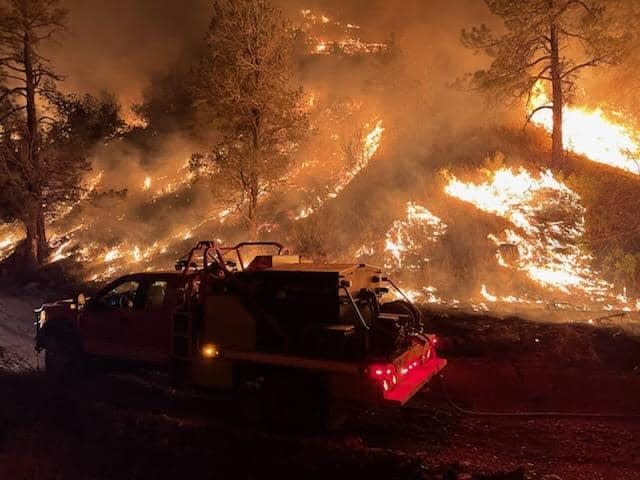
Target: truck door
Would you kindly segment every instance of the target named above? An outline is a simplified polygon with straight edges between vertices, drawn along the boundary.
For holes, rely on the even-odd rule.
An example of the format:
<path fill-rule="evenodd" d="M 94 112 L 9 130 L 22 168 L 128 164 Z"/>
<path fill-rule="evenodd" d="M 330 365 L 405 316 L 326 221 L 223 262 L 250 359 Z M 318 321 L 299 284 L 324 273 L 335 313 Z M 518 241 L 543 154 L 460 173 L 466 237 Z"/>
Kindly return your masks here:
<path fill-rule="evenodd" d="M 159 364 L 165 364 L 169 361 L 171 349 L 171 328 L 172 314 L 176 306 L 177 298 L 175 284 L 167 279 L 151 279 L 145 281 L 141 299 L 140 309 L 136 311 L 132 317 L 131 330 L 131 343 L 139 360 L 150 363 Z"/>
<path fill-rule="evenodd" d="M 89 354 L 125 359 L 130 359 L 132 350 L 131 325 L 136 312 L 141 309 L 141 282 L 134 278 L 126 277 L 116 281 L 107 287 L 89 302 L 80 319 L 79 327 L 85 350 Z"/>

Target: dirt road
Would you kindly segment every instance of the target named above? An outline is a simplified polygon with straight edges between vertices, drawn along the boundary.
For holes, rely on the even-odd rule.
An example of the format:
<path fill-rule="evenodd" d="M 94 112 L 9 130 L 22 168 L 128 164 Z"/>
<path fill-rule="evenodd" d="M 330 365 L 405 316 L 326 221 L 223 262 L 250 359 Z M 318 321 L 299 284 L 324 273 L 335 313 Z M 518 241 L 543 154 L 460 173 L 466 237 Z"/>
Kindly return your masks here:
<path fill-rule="evenodd" d="M 35 295 L 23 296 L 19 297 L 0 293 L 0 369 L 15 371 L 24 371 L 36 368 L 37 361 L 33 346 L 34 327 L 32 310 L 42 303 L 42 299 Z"/>

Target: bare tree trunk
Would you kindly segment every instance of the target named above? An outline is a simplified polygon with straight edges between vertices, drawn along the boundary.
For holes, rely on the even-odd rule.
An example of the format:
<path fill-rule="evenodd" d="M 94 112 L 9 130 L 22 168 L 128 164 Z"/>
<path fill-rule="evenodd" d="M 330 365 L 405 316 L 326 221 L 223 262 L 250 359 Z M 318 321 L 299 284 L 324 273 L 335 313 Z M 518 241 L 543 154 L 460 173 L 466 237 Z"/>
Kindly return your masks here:
<path fill-rule="evenodd" d="M 48 260 L 49 254 L 49 246 L 47 241 L 46 232 L 46 227 L 45 220 L 44 209 L 41 202 L 39 202 L 38 205 L 36 217 L 37 235 L 37 254 L 38 264 L 40 265 L 44 264 Z"/>
<path fill-rule="evenodd" d="M 252 157 L 253 165 L 250 166 L 249 201 L 248 232 L 251 241 L 258 241 L 258 222 L 257 213 L 260 189 L 261 159 L 261 144 L 260 140 L 261 134 L 261 112 L 257 109 L 253 109 L 252 114 L 253 127 L 252 130 L 252 145 L 253 153 Z M 256 71 L 256 84 L 259 83 L 259 73 Z"/>
<path fill-rule="evenodd" d="M 31 200 L 26 207 L 26 217 L 24 220 L 26 235 L 24 254 L 24 268 L 27 270 L 35 270 L 41 263 L 41 228 L 39 219 L 40 215 L 41 207 L 39 208 L 37 201 Z"/>
<path fill-rule="evenodd" d="M 252 191 L 250 194 L 248 210 L 246 215 L 247 233 L 249 236 L 249 240 L 254 241 L 258 240 L 258 228 L 257 209 L 258 197 L 257 193 Z"/>
<path fill-rule="evenodd" d="M 23 51 L 23 59 L 25 71 L 27 126 L 26 144 L 27 150 L 26 160 L 29 168 L 36 172 L 40 172 L 42 168 L 38 149 L 39 133 L 36 104 L 36 97 L 37 79 L 34 71 L 32 45 L 30 33 L 26 32 L 24 36 Z M 48 257 L 48 253 L 42 196 L 42 187 L 36 174 L 36 179 L 30 187 L 34 200 L 28 211 L 27 230 L 27 263 L 43 264 Z"/>
<path fill-rule="evenodd" d="M 564 102 L 559 49 L 558 34 L 557 26 L 552 23 L 550 31 L 551 63 L 551 71 L 553 104 L 552 102 L 553 114 L 552 149 L 551 162 L 552 167 L 561 169 L 564 165 L 563 121 L 563 112 Z"/>
<path fill-rule="evenodd" d="M 31 217 L 25 220 L 26 236 L 24 252 L 24 268 L 27 270 L 35 270 L 38 266 L 38 250 L 37 227 L 36 222 Z"/>
<path fill-rule="evenodd" d="M 248 240 L 251 241 L 257 241 L 258 239 L 258 227 L 257 222 L 255 218 L 252 218 L 247 220 L 247 233 L 249 237 Z"/>

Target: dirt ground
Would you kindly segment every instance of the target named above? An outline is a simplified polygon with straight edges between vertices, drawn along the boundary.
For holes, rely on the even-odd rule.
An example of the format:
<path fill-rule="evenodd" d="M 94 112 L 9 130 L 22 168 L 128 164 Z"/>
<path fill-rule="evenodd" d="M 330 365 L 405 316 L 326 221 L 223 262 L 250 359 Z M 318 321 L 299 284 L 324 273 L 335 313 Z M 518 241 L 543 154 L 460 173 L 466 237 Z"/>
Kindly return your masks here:
<path fill-rule="evenodd" d="M 98 479 L 253 478 L 518 479 L 640 479 L 640 342 L 633 326 L 609 322 L 571 324 L 536 322 L 486 315 L 440 313 L 432 318 L 441 340 L 441 354 L 450 360 L 443 374 L 403 409 L 354 412 L 343 426 L 329 433 L 311 435 L 269 432 L 256 426 L 254 399 L 170 389 L 162 372 L 121 371 L 95 374 L 71 390 L 54 389 L 32 368 L 35 363 L 29 356 L 31 315 L 18 313 L 34 299 L 6 299 L 0 295 L 0 361 L 5 367 L 0 379 L 0 479 Z"/>
<path fill-rule="evenodd" d="M 32 310 L 42 303 L 42 298 L 35 294 L 19 296 L 0 293 L 0 369 L 23 372 L 37 367 L 37 359 L 33 346 L 33 334 L 34 330 Z"/>

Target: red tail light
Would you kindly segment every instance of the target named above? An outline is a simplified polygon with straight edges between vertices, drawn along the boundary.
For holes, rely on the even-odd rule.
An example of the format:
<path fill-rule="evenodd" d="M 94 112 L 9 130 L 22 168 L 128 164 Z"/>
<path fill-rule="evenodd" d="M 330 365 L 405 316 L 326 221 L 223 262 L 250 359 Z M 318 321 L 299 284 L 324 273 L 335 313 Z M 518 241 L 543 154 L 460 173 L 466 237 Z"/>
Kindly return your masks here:
<path fill-rule="evenodd" d="M 399 365 L 397 369 L 393 364 L 372 364 L 366 370 L 367 375 L 372 379 L 380 383 L 385 392 L 393 390 L 396 385 L 404 380 L 404 377 L 411 374 L 414 370 L 418 369 L 433 358 L 435 354 L 435 346 L 437 339 L 433 338 L 427 346 L 428 348 L 419 355 L 414 357 L 409 360 L 404 360 L 402 365 Z"/>
<path fill-rule="evenodd" d="M 398 382 L 398 376 L 395 367 L 391 364 L 385 364 L 383 365 L 373 365 L 369 366 L 367 370 L 369 377 L 380 382 L 384 390 L 387 391 L 391 390 Z"/>

